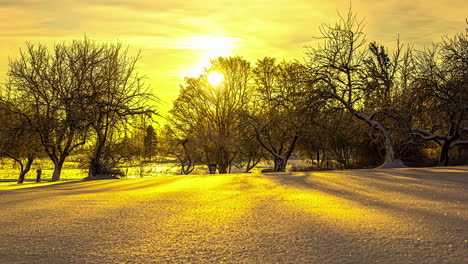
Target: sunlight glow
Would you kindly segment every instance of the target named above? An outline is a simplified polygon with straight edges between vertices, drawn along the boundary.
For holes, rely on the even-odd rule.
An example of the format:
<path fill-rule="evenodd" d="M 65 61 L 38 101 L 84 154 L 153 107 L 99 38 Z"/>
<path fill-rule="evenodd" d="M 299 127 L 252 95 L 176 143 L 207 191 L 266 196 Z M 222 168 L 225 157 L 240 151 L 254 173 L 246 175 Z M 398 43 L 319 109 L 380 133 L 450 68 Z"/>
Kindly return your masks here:
<path fill-rule="evenodd" d="M 208 81 L 212 86 L 214 86 L 219 85 L 222 81 L 224 77 L 223 75 L 217 72 L 211 72 L 207 75 Z"/>
<path fill-rule="evenodd" d="M 210 60 L 216 58 L 220 56 L 234 56 L 233 51 L 241 46 L 242 39 L 231 37 L 222 36 L 204 35 L 198 36 L 185 38 L 177 42 L 178 49 L 186 49 L 191 50 L 197 53 L 188 69 L 182 72 L 182 77 L 185 76 L 196 77 L 203 73 L 205 69 L 210 66 Z"/>

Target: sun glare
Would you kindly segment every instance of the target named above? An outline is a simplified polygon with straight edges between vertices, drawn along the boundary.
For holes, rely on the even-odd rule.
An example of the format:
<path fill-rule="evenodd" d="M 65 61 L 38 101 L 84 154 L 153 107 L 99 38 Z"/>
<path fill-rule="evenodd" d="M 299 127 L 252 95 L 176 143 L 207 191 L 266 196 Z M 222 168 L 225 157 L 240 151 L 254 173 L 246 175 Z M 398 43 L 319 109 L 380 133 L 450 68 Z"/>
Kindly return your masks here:
<path fill-rule="evenodd" d="M 232 56 L 232 52 L 242 45 L 242 40 L 237 38 L 232 37 L 222 36 L 204 35 L 182 39 L 178 44 L 180 48 L 194 51 L 195 56 L 192 64 L 189 69 L 183 72 L 183 76 L 188 76 L 195 77 L 203 73 L 205 69 L 210 66 L 210 59 L 216 58 L 220 56 Z"/>
<path fill-rule="evenodd" d="M 207 77 L 210 84 L 214 86 L 219 85 L 222 81 L 224 77 L 223 75 L 217 72 L 210 72 Z"/>

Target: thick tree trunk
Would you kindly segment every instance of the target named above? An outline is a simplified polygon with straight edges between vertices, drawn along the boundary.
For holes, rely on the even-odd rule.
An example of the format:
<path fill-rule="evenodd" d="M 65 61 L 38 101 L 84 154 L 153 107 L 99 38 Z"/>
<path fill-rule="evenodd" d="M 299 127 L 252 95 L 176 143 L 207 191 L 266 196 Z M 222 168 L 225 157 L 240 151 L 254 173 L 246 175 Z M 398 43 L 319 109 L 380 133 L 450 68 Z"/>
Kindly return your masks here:
<path fill-rule="evenodd" d="M 62 168 L 65 160 L 65 158 L 60 158 L 59 160 L 54 162 L 54 170 L 52 176 L 52 181 L 58 181 L 60 180 Z"/>
<path fill-rule="evenodd" d="M 88 175 L 90 177 L 95 177 L 99 176 L 102 172 L 102 166 L 99 160 L 100 159 L 100 155 L 96 153 L 93 153 L 93 155 L 90 161 Z"/>
<path fill-rule="evenodd" d="M 18 182 L 16 183 L 21 184 L 23 183 L 25 179 L 25 175 L 29 172 L 32 164 L 34 160 L 34 157 L 32 155 L 28 155 L 27 161 L 23 169 L 23 166 L 22 169 L 19 175 Z"/>
<path fill-rule="evenodd" d="M 320 150 L 317 150 L 316 153 L 316 162 L 318 167 L 320 168 L 321 166 L 320 167 L 321 161 L 320 154 Z M 312 162 L 313 164 L 313 161 Z"/>
<path fill-rule="evenodd" d="M 326 159 L 325 155 L 325 151 L 323 150 L 322 149 L 322 154 L 320 154 L 320 150 L 317 150 L 317 160 L 318 168 L 321 169 L 323 168 L 325 159 Z"/>
<path fill-rule="evenodd" d="M 275 158 L 274 163 L 274 172 L 285 172 L 287 160 L 284 158 Z"/>
<path fill-rule="evenodd" d="M 397 163 L 401 163 L 400 161 L 396 161 L 395 156 L 395 154 L 392 142 L 389 135 L 388 134 L 387 130 L 378 122 L 365 118 L 362 119 L 367 122 L 369 125 L 375 129 L 380 132 L 380 133 L 384 138 L 385 154 L 385 158 L 384 163 L 380 166 L 381 168 L 390 167 L 394 167 Z"/>
<path fill-rule="evenodd" d="M 99 176 L 103 174 L 103 165 L 101 161 L 102 153 L 104 146 L 105 142 L 104 141 L 99 139 L 96 146 L 92 156 L 90 160 L 88 175 L 89 178 L 91 178 Z"/>
<path fill-rule="evenodd" d="M 399 168 L 406 167 L 401 160 L 396 159 L 395 154 L 395 153 L 391 139 L 385 127 L 378 122 L 369 118 L 370 117 L 362 113 L 355 111 L 355 115 L 359 118 L 365 121 L 372 127 L 378 131 L 383 137 L 384 138 L 385 154 L 385 158 L 384 163 L 378 168 Z"/>
<path fill-rule="evenodd" d="M 383 137 L 384 137 L 385 151 L 385 157 L 384 162 L 380 167 L 380 168 L 399 167 L 405 167 L 405 166 L 401 161 L 396 159 L 394 150 L 393 145 L 389 136 L 386 130 L 379 130 Z"/>
<path fill-rule="evenodd" d="M 223 149 L 223 150 L 220 151 L 220 153 L 218 161 L 218 173 L 221 174 L 227 174 L 231 161 L 230 163 L 230 159 L 228 151 L 227 151 Z"/>
<path fill-rule="evenodd" d="M 447 140 L 445 140 L 442 145 L 440 152 L 438 166 L 448 166 L 449 162 L 449 153 L 451 141 Z"/>
<path fill-rule="evenodd" d="M 19 177 L 17 183 L 17 184 L 21 184 L 24 183 L 25 177 L 25 175 L 30 171 L 28 170 L 22 170 L 19 175 Z"/>
<path fill-rule="evenodd" d="M 251 160 L 249 159 L 247 163 L 245 168 L 244 173 L 248 173 L 252 168 L 250 164 L 251 164 Z"/>
<path fill-rule="evenodd" d="M 218 173 L 221 174 L 227 174 L 228 170 L 228 166 L 223 165 L 223 166 L 220 164 L 219 163 L 218 169 Z"/>
<path fill-rule="evenodd" d="M 456 146 L 464 145 L 468 145 L 468 141 L 459 141 L 461 132 L 459 130 L 454 124 L 451 124 L 450 131 L 449 129 L 448 135 L 437 135 L 423 129 L 413 129 L 413 131 L 423 139 L 427 141 L 428 140 L 433 140 L 437 142 L 441 146 L 439 154 L 439 159 L 438 166 L 449 166 L 449 153 L 450 149 Z"/>

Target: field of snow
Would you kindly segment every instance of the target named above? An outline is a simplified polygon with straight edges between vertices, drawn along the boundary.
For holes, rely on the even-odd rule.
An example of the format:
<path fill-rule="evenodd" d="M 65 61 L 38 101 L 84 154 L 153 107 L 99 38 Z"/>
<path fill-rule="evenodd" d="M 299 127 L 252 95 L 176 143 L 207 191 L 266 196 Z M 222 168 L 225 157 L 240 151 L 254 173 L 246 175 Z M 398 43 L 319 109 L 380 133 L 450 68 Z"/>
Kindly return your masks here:
<path fill-rule="evenodd" d="M 170 176 L 121 180 L 111 180 L 17 185 L 9 182 L 0 185 L 0 263 L 238 263 L 468 263 L 468 167 L 450 167 L 446 168 L 413 168 L 258 174 Z"/>

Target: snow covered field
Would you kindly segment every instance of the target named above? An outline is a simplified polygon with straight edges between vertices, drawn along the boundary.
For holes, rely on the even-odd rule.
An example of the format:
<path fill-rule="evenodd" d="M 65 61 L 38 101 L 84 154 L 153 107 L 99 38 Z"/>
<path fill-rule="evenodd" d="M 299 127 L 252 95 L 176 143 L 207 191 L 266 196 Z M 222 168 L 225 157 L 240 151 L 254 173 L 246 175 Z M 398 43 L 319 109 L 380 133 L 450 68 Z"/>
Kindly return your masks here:
<path fill-rule="evenodd" d="M 468 263 L 468 167 L 451 167 L 447 168 L 414 168 L 336 171 L 325 172 L 176 176 L 52 184 L 27 184 L 23 186 L 3 183 L 0 187 L 0 263 L 118 263 L 122 262 L 145 263 L 227 262 L 232 263 Z"/>

